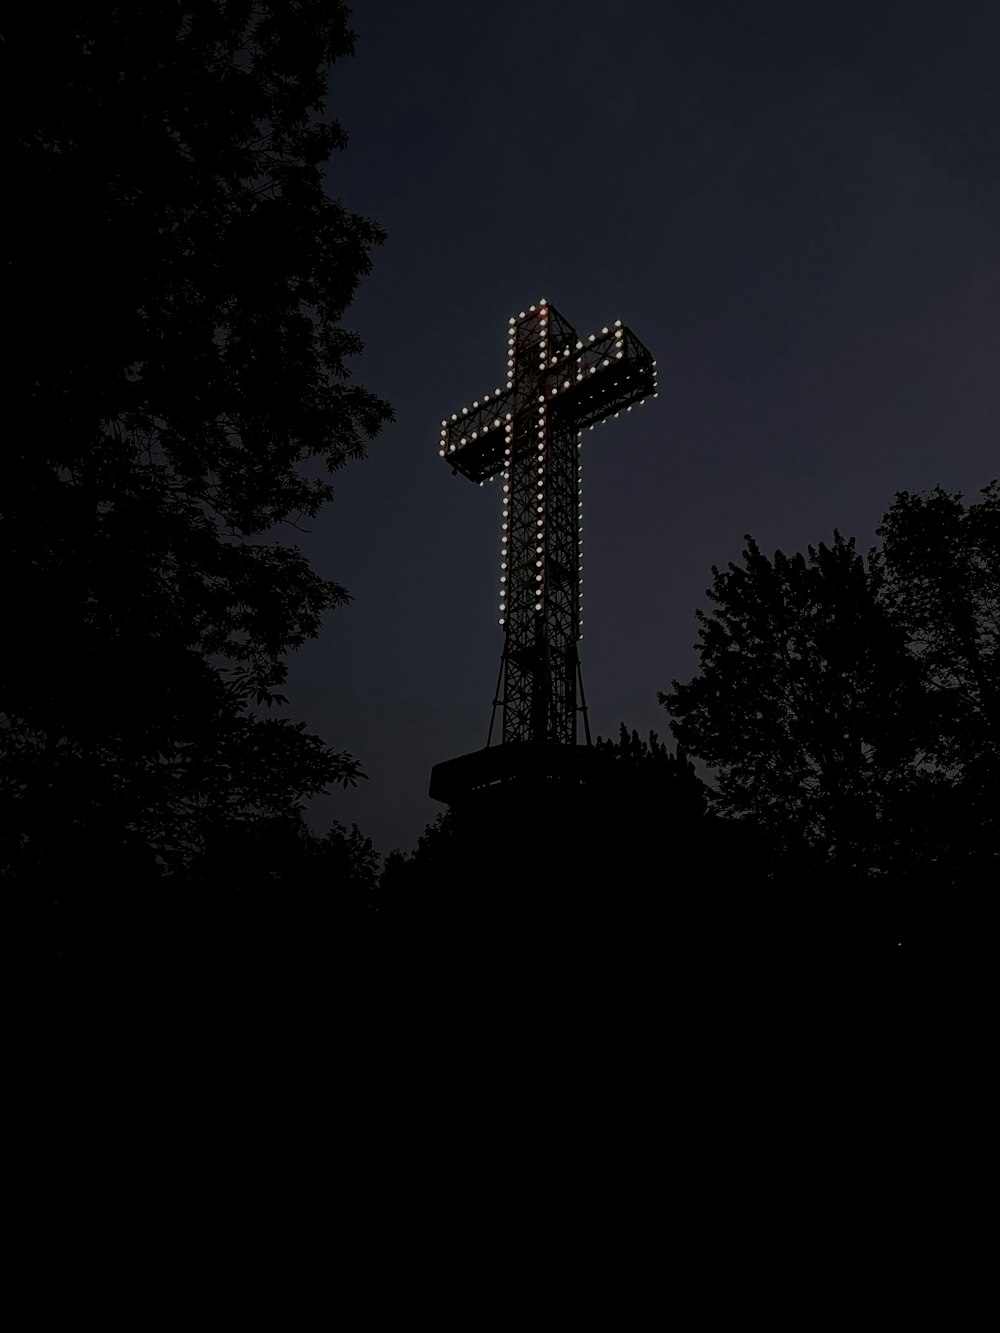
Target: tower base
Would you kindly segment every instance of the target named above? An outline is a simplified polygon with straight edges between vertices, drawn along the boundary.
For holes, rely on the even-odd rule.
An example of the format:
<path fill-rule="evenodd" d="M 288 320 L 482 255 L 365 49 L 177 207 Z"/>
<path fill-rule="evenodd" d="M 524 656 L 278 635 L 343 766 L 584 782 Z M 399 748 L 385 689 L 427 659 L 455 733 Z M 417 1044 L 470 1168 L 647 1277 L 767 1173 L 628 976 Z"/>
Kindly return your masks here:
<path fill-rule="evenodd" d="M 438 763 L 432 770 L 429 789 L 431 798 L 452 806 L 475 804 L 508 796 L 579 794 L 580 788 L 592 784 L 607 767 L 607 761 L 591 746 L 518 742 L 511 743 L 490 747 Z"/>

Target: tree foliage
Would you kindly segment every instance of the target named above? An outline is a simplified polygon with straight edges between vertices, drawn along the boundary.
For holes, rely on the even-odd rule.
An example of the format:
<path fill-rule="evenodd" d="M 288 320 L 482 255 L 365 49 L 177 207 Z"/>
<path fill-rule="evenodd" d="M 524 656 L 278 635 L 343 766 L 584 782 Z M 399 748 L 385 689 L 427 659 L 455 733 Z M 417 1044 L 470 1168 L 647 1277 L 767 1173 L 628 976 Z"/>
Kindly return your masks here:
<path fill-rule="evenodd" d="M 938 487 L 926 496 L 901 492 L 877 531 L 888 574 L 884 602 L 905 633 L 909 649 L 917 660 L 927 697 L 925 704 L 935 724 L 926 730 L 927 758 L 947 774 L 969 778 L 980 765 L 994 763 L 1000 744 L 1000 482 L 995 481 L 983 490 L 981 502 L 964 505 L 961 498 Z"/>
<path fill-rule="evenodd" d="M 672 751 L 651 729 L 644 741 L 636 729 L 629 730 L 625 723 L 620 722 L 618 742 L 598 736 L 594 748 L 607 762 L 610 782 L 617 788 L 630 787 L 634 793 L 638 788 L 662 794 L 668 792 L 676 799 L 682 791 L 687 792 L 691 806 L 703 812 L 705 804 L 705 785 L 697 778 L 681 744 Z"/>
<path fill-rule="evenodd" d="M 715 771 L 719 811 L 755 821 L 769 833 L 780 873 L 828 873 L 844 882 L 927 879 L 929 872 L 942 884 L 971 881 L 998 852 L 995 796 L 1000 732 L 997 723 L 997 652 L 1000 494 L 994 482 L 972 506 L 939 489 L 923 497 L 900 493 L 878 532 L 884 543 L 865 559 L 840 534 L 803 555 L 767 557 L 749 535 L 742 565 L 712 570 L 711 612 L 698 611 L 700 668 L 692 680 L 660 695 L 677 739 Z"/>
<path fill-rule="evenodd" d="M 0 515 L 0 544 L 8 576 L 7 653 L 0 673 L 8 868 L 31 876 L 57 874 L 71 845 L 85 858 L 150 873 L 185 873 L 214 823 L 292 814 L 305 794 L 357 779 L 359 767 L 286 718 L 259 714 L 282 698 L 286 654 L 316 634 L 325 612 L 349 599 L 345 589 L 318 573 L 274 529 L 316 515 L 332 494 L 332 473 L 356 458 L 390 415 L 387 405 L 351 379 L 349 363 L 362 344 L 341 322 L 382 232 L 328 196 L 323 171 L 346 137 L 323 113 L 329 67 L 354 49 L 343 4 L 157 0 L 141 7 L 84 3 L 64 12 L 20 18 L 3 45 L 13 97 L 15 241 L 9 306 L 15 330 L 13 432 Z"/>

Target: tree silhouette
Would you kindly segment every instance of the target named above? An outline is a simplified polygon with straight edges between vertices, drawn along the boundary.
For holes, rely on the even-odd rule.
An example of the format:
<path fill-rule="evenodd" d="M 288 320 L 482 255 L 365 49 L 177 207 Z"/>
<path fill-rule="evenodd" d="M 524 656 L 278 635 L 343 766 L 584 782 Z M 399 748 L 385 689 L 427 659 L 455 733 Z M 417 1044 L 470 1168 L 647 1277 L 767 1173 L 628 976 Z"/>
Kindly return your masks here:
<path fill-rule="evenodd" d="M 263 952 L 275 962 L 282 951 L 301 967 L 312 961 L 327 966 L 344 942 L 353 948 L 374 925 L 380 860 L 370 841 L 354 824 L 349 831 L 336 820 L 322 836 L 309 830 L 300 814 L 266 818 L 249 825 L 222 824 L 212 830 L 206 849 L 197 866 L 198 879 L 189 886 L 194 908 L 206 918 L 208 946 L 227 959 L 237 950 Z"/>
<path fill-rule="evenodd" d="M 909 893 L 913 912 L 926 910 L 919 894 L 975 885 L 1000 856 L 997 832 L 997 651 L 999 554 L 997 485 L 990 485 L 981 504 L 968 506 L 938 489 L 929 496 L 899 495 L 879 530 L 884 543 L 864 560 L 843 536 L 790 558 L 778 551 L 770 560 L 748 536 L 743 565 L 713 570 L 712 612 L 698 612 L 700 669 L 692 680 L 660 695 L 678 740 L 716 772 L 716 808 L 725 815 L 754 821 L 768 834 L 770 878 L 787 884 L 884 887 L 888 895 Z"/>
<path fill-rule="evenodd" d="M 634 809 L 638 799 L 643 807 L 649 802 L 669 801 L 673 815 L 687 817 L 703 815 L 707 809 L 708 788 L 697 776 L 681 745 L 672 751 L 660 740 L 656 732 L 651 730 L 643 741 L 635 729 L 630 732 L 623 721 L 619 727 L 619 738 L 617 742 L 598 736 L 594 748 L 605 761 L 606 787 L 626 798 L 629 806 Z"/>
<path fill-rule="evenodd" d="M 332 494 L 331 473 L 357 458 L 391 413 L 386 404 L 351 380 L 349 363 L 362 344 L 341 322 L 382 232 L 326 195 L 323 169 L 346 139 L 337 123 L 322 118 L 329 67 L 354 49 L 345 6 L 308 0 L 295 5 L 181 2 L 121 8 L 85 3 L 64 14 L 20 18 L 5 44 L 13 95 L 15 268 L 9 305 L 16 332 L 9 418 L 23 423 L 8 448 L 0 540 L 8 583 L 6 652 L 0 674 L 3 750 L 3 859 L 8 876 L 61 884 L 126 879 L 136 891 L 153 876 L 191 877 L 219 826 L 293 817 L 305 795 L 358 779 L 358 762 L 262 708 L 281 703 L 286 654 L 316 634 L 325 611 L 348 601 L 347 590 L 317 574 L 275 528 L 315 516 Z"/>
<path fill-rule="evenodd" d="M 834 542 L 788 558 L 779 550 L 770 561 L 748 535 L 743 568 L 713 569 L 712 614 L 699 611 L 701 670 L 689 684 L 674 683 L 673 694 L 658 696 L 670 712 L 677 739 L 717 771 L 723 813 L 755 819 L 777 839 L 783 856 L 815 866 L 829 859 L 842 873 L 862 865 L 867 849 L 865 836 L 888 780 L 915 753 L 916 741 L 901 722 L 918 705 L 919 687 L 902 632 L 878 601 L 883 574 L 875 557 L 867 562 L 837 533 Z"/>
<path fill-rule="evenodd" d="M 905 854 L 905 846 L 944 883 L 971 888 L 987 884 L 1000 863 L 1000 513 L 1000 483 L 994 481 L 981 491 L 982 501 L 965 505 L 960 494 L 949 494 L 939 487 L 924 495 L 901 492 L 879 528 L 886 573 L 883 601 L 905 633 L 910 652 L 917 663 L 924 694 L 919 730 L 921 747 L 920 762 L 912 776 L 912 817 L 900 832 L 898 854 Z"/>

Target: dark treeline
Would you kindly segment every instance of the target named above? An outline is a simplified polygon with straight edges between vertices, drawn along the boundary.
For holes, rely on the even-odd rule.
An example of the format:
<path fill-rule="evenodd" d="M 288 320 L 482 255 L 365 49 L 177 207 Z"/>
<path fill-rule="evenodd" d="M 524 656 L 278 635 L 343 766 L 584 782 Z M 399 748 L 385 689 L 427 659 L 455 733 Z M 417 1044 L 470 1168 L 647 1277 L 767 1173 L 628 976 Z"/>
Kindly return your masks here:
<path fill-rule="evenodd" d="M 597 744 L 586 784 L 519 788 L 441 815 L 411 850 L 381 859 L 358 828 L 311 832 L 301 814 L 307 797 L 362 779 L 360 764 L 278 713 L 286 660 L 350 594 L 316 574 L 284 533 L 331 498 L 331 473 L 362 456 L 391 409 L 349 376 L 361 342 L 341 323 L 383 233 L 324 193 L 323 171 L 345 136 L 323 113 L 329 67 L 354 49 L 344 6 L 311 0 L 295 5 L 180 2 L 121 12 L 85 2 L 67 19 L 22 19 L 3 47 L 11 78 L 17 270 L 10 280 L 12 430 L 0 531 L 8 588 L 0 685 L 0 864 L 7 885 L 28 891 L 41 922 L 41 953 L 56 964 L 160 961 L 313 970 L 381 957 L 428 971 L 429 960 L 460 959 L 467 970 L 535 964 L 534 974 L 614 978 L 627 989 L 650 960 L 659 968 L 779 963 L 823 949 L 831 956 L 884 959 L 899 949 L 960 953 L 980 938 L 985 903 L 1000 868 L 1000 487 L 993 481 L 972 504 L 945 492 L 896 496 L 867 558 L 839 535 L 804 554 L 767 556 L 749 536 L 742 565 L 714 571 L 694 678 L 660 695 L 674 742 L 630 732 Z"/>
<path fill-rule="evenodd" d="M 22 14 L 5 34 L 3 57 L 11 99 L 13 263 L 8 272 L 11 401 L 0 541 L 8 582 L 0 688 L 3 745 L 1 854 L 6 881 L 31 886 L 60 954 L 173 952 L 209 938 L 234 896 L 253 904 L 279 846 L 296 847 L 304 799 L 360 776 L 360 765 L 279 713 L 287 654 L 317 632 L 325 612 L 350 600 L 346 589 L 315 572 L 294 544 L 294 530 L 331 499 L 333 473 L 356 458 L 391 414 L 387 405 L 350 377 L 361 342 L 341 321 L 383 235 L 375 223 L 350 213 L 325 192 L 325 168 L 346 141 L 339 124 L 323 116 L 330 66 L 354 50 L 345 6 L 314 0 L 295 4 L 160 0 L 138 8 L 83 3 L 61 17 Z M 344 859 L 335 831 L 308 859 L 333 865 Z M 306 886 L 298 915 L 312 919 Z"/>
<path fill-rule="evenodd" d="M 661 696 L 676 743 L 674 748 L 621 727 L 618 741 L 597 741 L 597 762 L 584 785 L 567 790 L 554 783 L 514 794 L 493 793 L 438 818 L 409 856 L 390 855 L 370 901 L 371 920 L 391 938 L 492 939 L 502 951 L 528 929 L 547 957 L 589 956 L 596 944 L 633 955 L 651 946 L 666 958 L 679 947 L 685 958 L 784 967 L 825 960 L 850 966 L 906 958 L 961 965 L 989 945 L 985 926 L 1000 864 L 1000 486 L 992 481 L 972 504 L 938 489 L 926 495 L 899 494 L 877 532 L 881 542 L 864 557 L 840 533 L 802 554 L 766 556 L 749 536 L 741 564 L 713 570 L 709 611 L 699 611 L 699 671 Z"/>
<path fill-rule="evenodd" d="M 762 836 L 764 879 L 803 899 L 814 925 L 835 924 L 839 933 L 878 936 L 907 948 L 932 946 L 942 954 L 971 949 L 1000 865 L 1000 487 L 995 480 L 970 505 L 938 488 L 925 496 L 899 493 L 877 532 L 882 542 L 864 558 L 840 534 L 802 555 L 767 557 L 749 536 L 741 565 L 713 571 L 710 612 L 698 612 L 700 669 L 692 680 L 660 695 L 677 738 L 713 770 L 716 786 L 712 807 L 727 818 L 751 823 Z"/>

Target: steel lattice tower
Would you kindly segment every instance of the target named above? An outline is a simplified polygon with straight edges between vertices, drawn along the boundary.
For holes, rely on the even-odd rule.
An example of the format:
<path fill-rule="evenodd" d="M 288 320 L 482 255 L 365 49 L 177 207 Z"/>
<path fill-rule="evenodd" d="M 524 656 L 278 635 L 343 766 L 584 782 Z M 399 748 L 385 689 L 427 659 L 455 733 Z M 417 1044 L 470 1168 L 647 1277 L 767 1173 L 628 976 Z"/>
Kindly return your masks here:
<path fill-rule="evenodd" d="M 500 575 L 499 622 L 505 631 L 495 708 L 503 706 L 502 742 L 576 746 L 578 713 L 582 710 L 589 744 L 577 643 L 581 635 L 581 511 L 580 437 L 583 432 L 656 394 L 655 362 L 643 344 L 620 321 L 583 340 L 560 313 L 544 300 L 510 320 L 506 385 L 442 422 L 440 453 L 455 471 L 480 484 L 502 478 L 503 492 Z"/>

